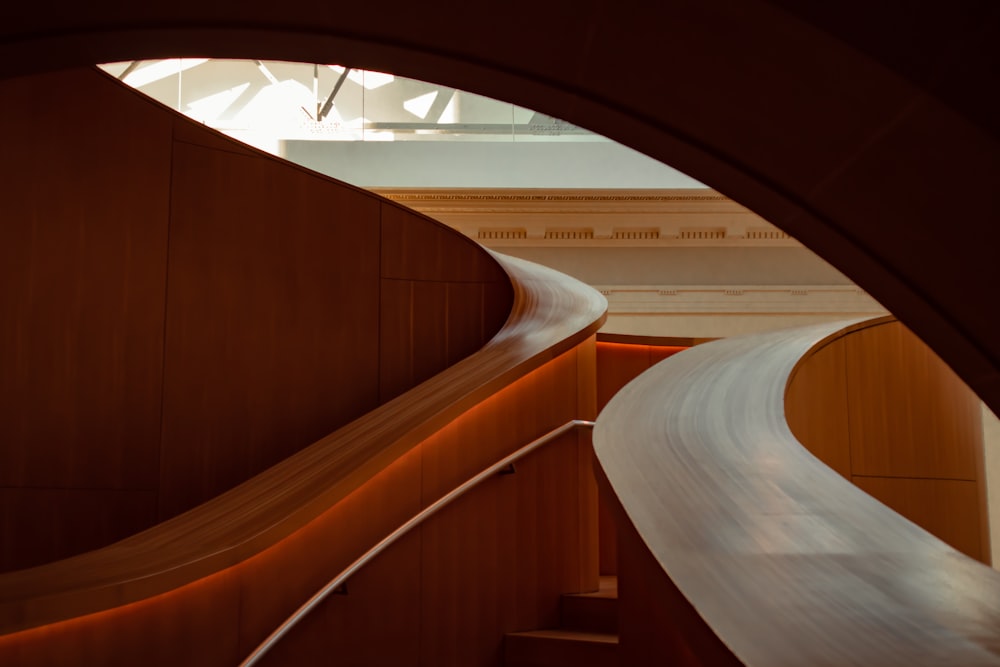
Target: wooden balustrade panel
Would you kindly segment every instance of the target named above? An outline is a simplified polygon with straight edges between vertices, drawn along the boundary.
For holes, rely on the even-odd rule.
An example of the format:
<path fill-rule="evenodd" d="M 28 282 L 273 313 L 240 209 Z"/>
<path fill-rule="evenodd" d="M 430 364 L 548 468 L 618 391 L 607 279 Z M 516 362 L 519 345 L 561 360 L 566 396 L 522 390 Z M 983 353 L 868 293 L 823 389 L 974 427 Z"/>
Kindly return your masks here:
<path fill-rule="evenodd" d="M 852 476 L 846 359 L 846 340 L 838 337 L 815 351 L 799 365 L 789 383 L 785 398 L 786 419 L 794 435 L 806 448 L 849 481 Z"/>
<path fill-rule="evenodd" d="M 511 285 L 496 261 L 472 242 L 430 220 L 373 195 L 272 158 L 181 117 L 95 70 L 78 70 L 0 82 L 4 103 L 0 125 L 6 129 L 10 195 L 0 202 L 0 458 L 0 519 L 6 529 L 0 572 L 36 565 L 109 544 L 215 497 L 474 352 L 496 333 L 511 310 Z M 65 123 L 65 96 L 87 101 L 74 123 Z M 413 298 L 396 300 L 397 285 L 407 285 Z"/>
<path fill-rule="evenodd" d="M 116 94 L 93 84 L 96 73 L 5 80 L 1 85 L 0 127 L 4 128 L 4 196 L 0 198 L 0 478 L 4 546 L 0 551 L 0 571 L 25 567 L 109 543 L 150 525 L 154 521 L 158 470 L 169 193 L 171 120 L 152 106 L 134 102 L 126 92 L 120 105 L 106 104 Z M 90 100 L 66 123 L 66 98 Z M 135 497 L 152 493 L 152 505 Z"/>
<path fill-rule="evenodd" d="M 143 643 L 153 648 L 143 662 L 176 661 L 181 652 L 187 665 L 232 664 L 245 655 L 306 598 L 386 534 L 459 481 L 570 418 L 593 416 L 596 411 L 595 354 L 591 337 L 604 320 L 606 302 L 598 293 L 560 274 L 511 258 L 500 258 L 517 287 L 515 306 L 503 329 L 485 347 L 441 373 L 227 493 L 151 529 L 109 547 L 33 569 L 0 575 L 0 662 L 14 655 L 23 666 L 65 661 L 83 642 L 108 665 L 134 664 L 133 646 Z M 436 664 L 494 655 L 503 631 L 552 617 L 559 592 L 597 588 L 596 492 L 587 443 L 574 437 L 539 455 L 540 470 L 527 463 L 512 504 L 509 480 L 480 492 L 471 510 L 460 510 L 436 532 L 424 534 L 417 543 L 407 540 L 390 568 L 405 573 L 417 562 L 423 584 L 418 595 L 396 575 L 358 581 L 395 606 L 383 615 L 386 626 L 360 629 L 360 620 L 348 622 L 344 647 L 360 661 L 377 645 L 391 663 L 408 649 L 412 614 L 458 614 L 468 629 L 468 641 L 452 654 L 453 625 L 427 623 L 420 644 Z M 203 655 L 191 657 L 183 651 L 210 627 L 226 638 Z M 328 656 L 333 649 L 306 630 L 302 645 L 292 642 L 287 651 Z M 368 620 L 378 613 L 367 595 L 346 613 Z M 482 543 L 463 538 L 461 527 L 475 525 Z M 503 544 L 505 558 L 495 560 L 487 544 Z M 502 519 L 492 526 L 475 517 L 491 512 Z M 491 569 L 510 589 L 479 575 Z M 496 602 L 474 614 L 475 599 Z M 227 608 L 230 594 L 240 601 L 238 613 Z M 343 607 L 331 607 L 332 619 L 343 618 Z M 134 619 L 128 609 L 147 610 Z M 331 628 L 319 622 L 321 636 Z"/>
<path fill-rule="evenodd" d="M 784 418 L 784 399 L 789 380 L 800 360 L 830 341 L 866 324 L 835 323 L 718 341 L 694 348 L 651 369 L 620 391 L 600 415 L 593 437 L 602 483 L 611 495 L 623 527 L 623 558 L 640 566 L 621 570 L 622 664 L 701 664 L 796 665 L 835 664 L 894 665 L 1000 665 L 1000 573 L 964 555 L 851 484 L 801 446 L 793 437 Z M 666 625 L 690 628 L 678 634 Z"/>
<path fill-rule="evenodd" d="M 596 361 L 597 365 L 597 403 L 599 412 L 622 387 L 653 365 L 701 341 L 687 338 L 637 336 L 601 333 L 598 337 Z M 601 502 L 599 508 L 599 548 L 600 570 L 602 575 L 614 575 L 618 573 L 617 557 L 618 541 L 614 518 L 608 503 Z"/>
<path fill-rule="evenodd" d="M 265 660 L 266 664 L 312 664 L 332 654 L 349 664 L 501 666 L 503 633 L 558 623 L 559 595 L 567 592 L 597 589 L 596 538 L 596 497 L 588 433 L 571 432 L 516 463 L 514 474 L 497 475 L 456 501 L 388 550 L 347 583 L 347 596 L 332 595 Z M 422 491 L 422 505 L 427 505 L 475 473 L 534 438 L 589 409 L 577 401 L 577 383 L 593 385 L 594 375 L 579 376 L 579 356 L 592 353 L 593 341 L 588 341 L 522 378 L 464 414 L 409 453 L 411 486 Z M 371 508 L 357 511 L 362 516 L 374 513 Z"/>
<path fill-rule="evenodd" d="M 797 367 L 786 392 L 786 413 L 791 430 L 803 445 L 847 479 L 969 556 L 990 564 L 981 418 L 978 399 L 939 358 L 897 321 L 883 321 L 866 327 L 852 330 L 816 349 Z"/>

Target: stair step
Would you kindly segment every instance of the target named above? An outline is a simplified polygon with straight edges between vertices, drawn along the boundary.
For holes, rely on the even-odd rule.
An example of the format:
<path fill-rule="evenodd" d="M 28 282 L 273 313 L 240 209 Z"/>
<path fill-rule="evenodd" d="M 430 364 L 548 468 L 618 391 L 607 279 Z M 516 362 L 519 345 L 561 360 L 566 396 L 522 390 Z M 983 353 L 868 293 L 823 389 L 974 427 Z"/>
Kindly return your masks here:
<path fill-rule="evenodd" d="M 618 636 L 614 634 L 584 632 L 556 629 L 511 633 L 506 635 L 504 645 L 505 667 L 617 667 Z"/>
<path fill-rule="evenodd" d="M 597 633 L 618 634 L 618 615 L 617 576 L 601 577 L 599 590 L 591 593 L 573 594 L 563 595 L 561 599 L 561 628 Z"/>

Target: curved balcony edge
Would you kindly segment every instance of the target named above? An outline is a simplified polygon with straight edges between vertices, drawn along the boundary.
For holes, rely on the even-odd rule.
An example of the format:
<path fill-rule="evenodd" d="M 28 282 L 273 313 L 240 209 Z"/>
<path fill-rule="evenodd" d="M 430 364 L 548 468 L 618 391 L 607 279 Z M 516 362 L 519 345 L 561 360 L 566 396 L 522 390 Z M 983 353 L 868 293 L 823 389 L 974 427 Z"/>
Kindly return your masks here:
<path fill-rule="evenodd" d="M 699 656 L 710 656 L 715 664 L 777 665 L 810 664 L 924 665 L 1000 663 L 1000 573 L 965 556 L 861 491 L 810 454 L 793 436 L 785 420 L 784 399 L 788 381 L 803 360 L 831 340 L 880 320 L 838 322 L 713 342 L 684 351 L 642 375 L 615 396 L 597 420 L 593 439 L 601 479 L 635 552 L 657 580 L 630 589 L 622 566 L 622 659 L 682 658 L 683 664 L 701 664 Z M 627 610 L 629 590 L 656 590 L 638 615 Z M 669 617 L 681 629 L 628 627 L 629 619 L 655 624 Z"/>

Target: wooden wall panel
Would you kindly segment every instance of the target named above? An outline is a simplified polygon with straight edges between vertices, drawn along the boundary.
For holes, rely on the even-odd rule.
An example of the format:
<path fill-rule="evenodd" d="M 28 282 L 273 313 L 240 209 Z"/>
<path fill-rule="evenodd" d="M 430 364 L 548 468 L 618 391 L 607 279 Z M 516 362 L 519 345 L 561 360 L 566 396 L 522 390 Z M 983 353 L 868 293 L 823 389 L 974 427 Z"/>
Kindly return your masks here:
<path fill-rule="evenodd" d="M 175 146 L 171 210 L 170 261 L 161 479 L 161 518 L 172 516 L 226 490 L 378 405 L 378 390 L 378 266 L 370 259 L 378 254 L 378 227 L 360 223 L 377 217 L 379 204 L 363 194 L 303 174 L 274 161 L 179 143 Z M 321 212 L 330 211 L 350 224 L 333 224 Z"/>
<path fill-rule="evenodd" d="M 59 643 L 75 641 L 71 630 L 86 619 L 112 632 L 124 624 L 115 605 L 125 600 L 160 609 L 160 614 L 143 614 L 137 626 L 154 648 L 165 636 L 184 649 L 203 640 L 201 630 L 219 631 L 220 642 L 210 653 L 216 664 L 235 664 L 228 639 L 235 626 L 240 632 L 238 655 L 243 655 L 319 585 L 412 514 L 453 469 L 440 465 L 450 458 L 468 467 L 478 452 L 507 452 L 527 442 L 498 442 L 507 433 L 520 433 L 516 415 L 532 415 L 529 426 L 560 427 L 584 408 L 593 411 L 592 400 L 579 390 L 581 374 L 594 367 L 570 346 L 586 344 L 603 319 L 604 299 L 579 285 L 539 267 L 510 262 L 512 274 L 539 278 L 523 281 L 524 294 L 504 344 L 493 345 L 478 356 L 480 363 L 464 364 L 406 399 L 387 406 L 220 499 L 125 543 L 69 562 L 6 576 L 0 603 L 9 634 L 0 638 L 2 655 L 45 655 L 48 649 L 16 630 L 48 622 Z M 523 486 L 531 494 L 523 504 L 505 497 L 504 513 L 534 522 L 523 540 L 503 532 L 508 553 L 497 555 L 507 565 L 534 559 L 507 556 L 520 544 L 543 550 L 544 568 L 531 563 L 520 568 L 529 574 L 526 584 L 495 589 L 531 610 L 555 608 L 557 595 L 546 587 L 568 573 L 576 582 L 571 590 L 597 589 L 597 571 L 585 569 L 595 558 L 580 554 L 587 515 L 581 508 L 588 494 L 581 488 L 581 442 L 575 438 L 568 443 L 568 455 L 549 460 L 558 469 L 529 475 Z M 135 662 L 129 638 L 119 645 L 104 643 L 106 665 Z M 322 661 L 354 638 L 336 636 L 336 628 L 318 627 L 328 639 L 321 655 L 297 662 Z M 238 614 L 223 607 L 231 597 L 214 586 L 236 575 Z M 407 596 L 394 595 L 391 619 L 406 618 Z M 178 661 L 175 651 L 147 655 L 147 662 Z M 536 507 L 535 499 L 549 499 L 558 505 L 558 513 Z M 433 545 L 432 551 L 453 552 L 454 542 Z M 484 401 L 471 409 L 453 407 L 473 398 Z M 461 613 L 461 621 L 478 622 L 486 616 Z M 495 647 L 506 627 L 498 627 L 489 639 Z M 423 466 L 433 447 L 438 466 Z M 444 429 L 421 444 L 419 434 Z M 418 413 L 443 409 L 437 420 Z M 180 615 L 198 627 L 170 622 Z M 384 440 L 391 439 L 393 457 L 386 454 Z M 96 613 L 83 619 L 72 618 L 84 610 Z M 496 583 L 477 577 L 472 586 Z M 476 429 L 461 422 L 481 418 Z M 478 430 L 478 439 L 460 437 Z M 423 556 L 405 561 L 423 563 Z"/>
<path fill-rule="evenodd" d="M 0 458 L 0 486 L 150 488 L 154 486 L 161 378 L 164 274 L 166 251 L 170 123 L 129 98 L 113 109 L 107 108 L 117 93 L 113 85 L 94 86 L 69 72 L 1 82 L 0 95 L 6 102 L 0 112 L 0 125 L 4 130 L 4 186 L 8 194 L 0 199 Z M 64 103 L 67 98 L 89 100 L 67 124 Z M 115 160 L 92 159 L 105 153 L 117 156 Z M 106 197 L 108 185 L 112 183 L 117 196 Z M 136 142 L 132 136 L 141 130 L 145 140 Z"/>
<path fill-rule="evenodd" d="M 418 447 L 379 472 L 374 478 L 297 533 L 238 567 L 244 591 L 240 615 L 241 655 L 247 655 L 272 630 L 312 594 L 390 532 L 421 509 L 421 453 Z M 416 651 L 416 645 L 402 640 L 420 628 L 410 616 L 418 606 L 412 597 L 419 583 L 419 542 L 413 543 L 419 532 L 372 564 L 373 569 L 348 582 L 348 597 L 333 595 L 314 613 L 307 624 L 297 627 L 266 664 L 315 664 L 326 656 L 336 655 L 347 664 L 371 664 L 372 656 L 381 654 L 386 661 L 377 664 L 406 664 L 392 662 Z M 391 639 L 400 645 L 383 643 Z"/>
<path fill-rule="evenodd" d="M 891 320 L 853 330 L 829 342 L 805 358 L 795 370 L 785 394 L 786 420 L 798 440 L 822 461 L 867 492 L 959 550 L 986 563 L 991 562 L 986 511 L 982 426 L 978 399 L 928 348 L 899 323 Z"/>
<path fill-rule="evenodd" d="M 0 110 L 0 127 L 8 129 L 5 159 L 19 166 L 7 176 L 12 195 L 0 204 L 0 430 L 0 487 L 50 490 L 52 497 L 33 508 L 20 501 L 1 508 L 13 526 L 54 525 L 48 513 L 66 489 L 129 489 L 159 493 L 159 511 L 148 522 L 166 518 L 218 494 L 316 440 L 479 347 L 503 323 L 512 302 L 508 278 L 481 248 L 434 222 L 361 191 L 269 157 L 189 121 L 94 70 L 77 71 L 2 82 L 4 99 L 19 101 Z M 73 554 L 137 528 L 134 516 L 104 508 L 88 519 L 79 516 L 42 541 L 25 534 L 0 570 Z M 388 276 L 409 276 L 411 300 L 380 298 L 382 268 Z M 66 94 L 89 102 L 67 125 L 62 108 Z M 106 531 L 104 521 L 116 515 L 123 523 Z M 383 205 L 389 210 L 387 228 L 381 229 Z M 385 347 L 389 357 L 380 367 L 379 353 Z"/>
<path fill-rule="evenodd" d="M 0 488 L 0 534 L 11 537 L 0 541 L 0 560 L 9 571 L 60 559 L 76 553 L 100 547 L 131 535 L 154 523 L 156 518 L 156 492 L 152 490 L 135 491 L 116 489 L 56 489 L 43 488 Z"/>
<path fill-rule="evenodd" d="M 603 408 L 618 391 L 650 366 L 649 346 L 597 342 L 597 398 L 599 410 Z"/>
<path fill-rule="evenodd" d="M 421 593 L 420 529 L 386 551 L 350 579 L 345 594 L 334 594 L 312 613 L 264 658 L 262 665 L 278 667 L 289 665 L 335 665 L 401 667 L 419 667 L 421 622 L 419 601 Z"/>
<path fill-rule="evenodd" d="M 653 365 L 687 348 L 676 345 L 657 345 L 648 337 L 635 337 L 643 343 L 625 343 L 630 337 L 615 335 L 615 342 L 598 341 L 596 345 L 596 402 L 598 411 L 602 410 L 611 398 L 628 383 Z M 618 573 L 617 557 L 618 541 L 614 518 L 606 503 L 602 501 L 599 505 L 599 567 L 602 575 L 614 575 Z"/>
<path fill-rule="evenodd" d="M 413 283 L 413 310 L 414 314 L 412 335 L 413 365 L 413 383 L 417 384 L 429 378 L 448 366 L 448 337 L 452 315 L 448 301 L 448 284 L 443 282 L 417 281 Z"/>
<path fill-rule="evenodd" d="M 485 283 L 448 283 L 447 288 L 448 313 L 447 346 L 447 355 L 446 364 L 450 366 L 482 347 L 491 335 L 487 335 L 487 331 L 496 331 L 488 328 L 485 321 L 485 311 L 487 307 L 492 309 L 496 308 L 495 302 L 489 304 L 485 299 Z M 500 304 L 504 303 L 505 299 L 500 299 Z"/>
<path fill-rule="evenodd" d="M 382 277 L 428 281 L 471 282 L 492 282 L 504 279 L 502 272 L 477 244 L 447 227 L 428 218 L 418 217 L 415 213 L 396 204 L 384 201 L 381 208 L 382 242 Z"/>
<path fill-rule="evenodd" d="M 958 444 L 968 442 L 969 434 L 978 429 L 981 433 L 981 417 L 968 389 L 928 348 L 900 324 L 894 323 L 857 332 L 848 337 L 847 373 L 851 439 L 851 454 L 854 474 L 872 476 L 942 477 L 967 480 L 976 478 L 976 449 Z"/>
<path fill-rule="evenodd" d="M 852 478 L 853 483 L 891 508 L 970 557 L 980 560 L 988 559 L 988 552 L 984 553 L 980 530 L 981 521 L 978 483 L 973 480 L 924 479 L 856 476 Z"/>
<path fill-rule="evenodd" d="M 489 339 L 502 328 L 510 313 L 513 300 L 513 289 L 509 280 L 502 279 L 497 281 L 484 283 L 483 310 L 483 322 L 484 338 Z"/>
<path fill-rule="evenodd" d="M 420 664 L 458 665 L 464 664 L 497 665 L 501 654 L 502 634 L 498 629 L 512 626 L 517 618 L 518 574 L 522 565 L 516 557 L 521 524 L 515 512 L 518 505 L 521 473 L 529 464 L 525 461 L 516 474 L 497 477 L 485 483 L 425 526 L 423 530 L 424 545 L 421 552 L 423 589 L 420 611 L 423 635 L 420 653 Z"/>
<path fill-rule="evenodd" d="M 473 408 L 450 424 L 426 443 L 424 456 L 423 489 L 424 502 L 429 503 L 477 472 L 534 439 L 578 416 L 577 393 L 577 358 L 574 350 L 557 357 L 541 368 L 530 373 L 513 384 L 499 391 L 487 402 Z"/>
<path fill-rule="evenodd" d="M 841 338 L 831 342 L 811 355 L 808 360 L 798 367 L 787 388 L 785 398 L 785 407 L 788 424 L 796 438 L 812 453 L 848 480 L 852 476 L 846 365 L 846 342 Z"/>
<path fill-rule="evenodd" d="M 401 394 L 414 385 L 413 376 L 413 282 L 404 280 L 383 280 L 381 282 L 380 302 L 379 341 L 379 400 L 382 404 Z"/>
<path fill-rule="evenodd" d="M 52 667 L 56 665 L 100 665 L 108 667 L 130 667 L 141 664 L 186 665 L 193 667 L 210 667 L 239 664 L 237 628 L 240 608 L 240 592 L 234 572 L 223 572 L 174 591 L 132 604 L 77 618 L 70 622 L 44 626 L 6 637 L 5 663 L 22 667 Z M 177 637 L 184 637 L 186 641 L 177 641 Z"/>
<path fill-rule="evenodd" d="M 0 82 L 0 127 L 4 132 L 4 195 L 0 202 L 0 486 L 7 487 L 0 513 L 27 532 L 4 533 L 0 571 L 72 555 L 92 545 L 97 535 L 117 535 L 95 524 L 93 534 L 69 521 L 63 524 L 70 532 L 57 536 L 40 534 L 41 527 L 56 528 L 51 513 L 73 489 L 95 489 L 95 495 L 80 505 L 101 506 L 99 523 L 116 514 L 103 504 L 107 490 L 155 489 L 158 448 L 166 254 L 170 124 L 134 95 L 119 99 L 117 85 L 85 80 L 70 72 Z M 66 122 L 65 99 L 88 99 Z M 113 161 L 94 158 L 114 154 Z"/>
<path fill-rule="evenodd" d="M 500 665 L 503 633 L 558 623 L 558 600 L 561 593 L 597 588 L 597 573 L 593 535 L 596 522 L 593 471 L 580 463 L 591 460 L 588 441 L 571 432 L 518 462 L 514 474 L 494 476 L 436 515 L 348 581 L 346 595 L 332 595 L 269 656 L 265 664 L 322 664 L 332 656 L 351 665 Z M 561 425 L 578 411 L 577 372 L 588 365 L 574 349 L 504 389 L 421 444 L 319 518 L 278 545 L 239 566 L 247 588 L 243 598 L 241 651 L 248 652 L 280 619 L 350 561 L 357 544 L 373 544 L 416 511 L 538 433 L 514 441 L 524 429 L 508 417 L 514 411 L 527 416 L 528 429 L 554 421 Z M 584 343 L 582 357 L 593 356 L 593 342 Z M 288 575 L 268 582 L 268 572 L 285 571 Z M 592 371 L 583 384 L 594 384 Z"/>

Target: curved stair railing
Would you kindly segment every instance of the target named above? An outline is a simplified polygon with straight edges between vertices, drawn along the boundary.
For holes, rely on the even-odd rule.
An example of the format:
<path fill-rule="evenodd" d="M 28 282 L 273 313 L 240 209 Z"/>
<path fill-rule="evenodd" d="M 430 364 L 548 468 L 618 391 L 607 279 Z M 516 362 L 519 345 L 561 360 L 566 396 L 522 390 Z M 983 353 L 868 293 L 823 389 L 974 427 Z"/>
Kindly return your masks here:
<path fill-rule="evenodd" d="M 640 376 L 614 397 L 597 420 L 594 436 L 600 486 L 618 506 L 622 590 L 638 594 L 621 596 L 622 664 L 646 664 L 669 659 L 684 664 L 804 665 L 809 664 L 1000 665 L 1000 573 L 960 553 L 855 487 L 812 455 L 795 440 L 785 420 L 784 401 L 788 379 L 810 351 L 866 322 L 840 322 L 707 343 L 675 356 Z M 641 579 L 641 585 L 629 586 L 630 575 Z"/>
<path fill-rule="evenodd" d="M 284 621 L 241 663 L 239 667 L 251 667 L 258 664 L 271 648 L 276 644 L 316 607 L 347 582 L 349 578 L 384 551 L 425 521 L 487 479 L 499 473 L 534 451 L 568 433 L 581 428 L 592 429 L 595 422 L 586 420 L 572 420 L 530 442 L 511 454 L 491 465 L 449 492 L 408 520 L 366 552 L 322 587 Z"/>

